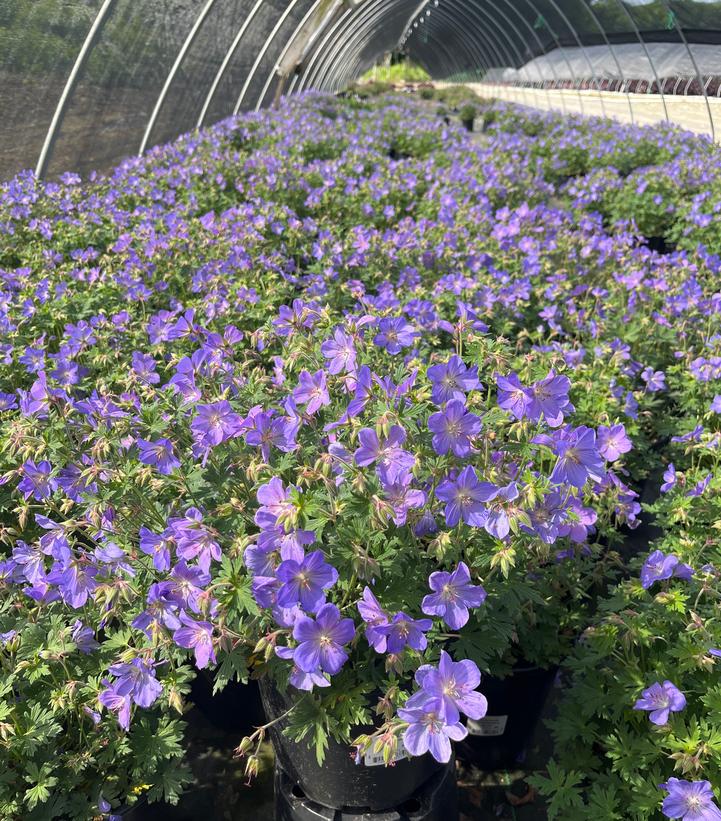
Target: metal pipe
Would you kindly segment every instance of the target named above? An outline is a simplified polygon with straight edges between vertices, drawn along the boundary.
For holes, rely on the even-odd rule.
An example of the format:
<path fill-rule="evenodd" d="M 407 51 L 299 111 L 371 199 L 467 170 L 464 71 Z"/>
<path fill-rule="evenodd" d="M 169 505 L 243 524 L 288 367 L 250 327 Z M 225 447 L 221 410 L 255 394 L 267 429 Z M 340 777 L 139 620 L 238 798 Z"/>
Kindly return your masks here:
<path fill-rule="evenodd" d="M 138 151 L 138 156 L 143 154 L 149 141 L 151 133 L 171 85 L 182 62 L 201 28 L 203 23 L 216 0 L 207 0 L 188 34 L 170 70 L 150 117 Z"/>
<path fill-rule="evenodd" d="M 274 66 L 269 73 L 255 106 L 256 112 L 260 109 L 271 84 L 272 80 L 300 32 L 312 16 L 323 1 L 324 0 L 315 0 L 287 41 Z"/>
<path fill-rule="evenodd" d="M 202 128 L 206 116 L 211 102 L 234 55 L 246 31 L 262 4 L 264 0 L 256 0 L 256 1 L 250 12 L 243 22 L 227 51 L 210 87 L 197 122 L 195 127 L 198 129 Z"/>
<path fill-rule="evenodd" d="M 233 111 L 233 115 L 237 115 L 246 93 L 264 56 L 271 43 L 290 13 L 300 0 L 291 0 L 282 14 L 277 21 L 257 55 L 249 73 L 248 73 Z"/>
<path fill-rule="evenodd" d="M 75 88 L 80 73 L 84 67 L 88 57 L 94 46 L 106 20 L 115 3 L 115 0 L 104 0 L 82 45 L 71 70 L 57 104 L 36 165 L 35 172 L 36 176 L 40 178 L 44 175 L 60 128 L 64 117 L 67 104 Z"/>
<path fill-rule="evenodd" d="M 335 32 L 342 24 L 353 12 L 353 8 L 346 8 L 333 25 L 328 26 L 328 29 L 325 35 L 313 51 L 307 64 L 303 69 L 300 75 L 296 75 L 291 86 L 291 93 L 297 82 L 299 94 L 304 90 L 306 80 L 316 63 L 326 44 L 331 38 Z"/>

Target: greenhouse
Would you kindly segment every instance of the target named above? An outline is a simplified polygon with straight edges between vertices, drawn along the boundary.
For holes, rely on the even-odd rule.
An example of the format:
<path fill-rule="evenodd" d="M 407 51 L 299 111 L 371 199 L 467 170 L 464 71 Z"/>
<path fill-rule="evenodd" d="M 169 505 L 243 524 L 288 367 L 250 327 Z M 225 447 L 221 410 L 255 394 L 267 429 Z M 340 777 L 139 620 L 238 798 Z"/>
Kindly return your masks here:
<path fill-rule="evenodd" d="M 721 821 L 721 0 L 0 0 L 0 819 L 11 821 Z"/>

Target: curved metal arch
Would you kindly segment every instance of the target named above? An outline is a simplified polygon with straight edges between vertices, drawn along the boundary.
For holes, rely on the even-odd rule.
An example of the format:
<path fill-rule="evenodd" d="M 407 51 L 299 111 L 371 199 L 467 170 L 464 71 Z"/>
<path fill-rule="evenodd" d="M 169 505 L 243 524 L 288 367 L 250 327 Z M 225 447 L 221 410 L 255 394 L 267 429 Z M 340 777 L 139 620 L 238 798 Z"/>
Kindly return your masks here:
<path fill-rule="evenodd" d="M 340 72 L 338 76 L 332 76 L 332 87 L 337 89 L 343 87 L 355 74 L 361 64 L 359 58 L 360 53 L 372 39 L 374 28 L 366 34 L 363 40 L 359 45 L 354 58 L 354 62 L 349 62 L 345 65 L 338 60 L 333 69 L 336 72 Z M 443 64 L 448 66 L 449 70 L 455 73 L 460 70 L 461 67 L 455 56 L 446 46 L 446 44 L 439 41 L 437 45 L 445 56 Z M 471 60 L 476 58 L 468 52 L 464 44 L 464 49 Z"/>
<path fill-rule="evenodd" d="M 255 106 L 255 112 L 260 109 L 269 89 L 273 79 L 291 47 L 292 47 L 301 31 L 324 0 L 315 0 L 303 17 L 294 31 L 287 40 L 273 67 L 269 73 Z"/>
<path fill-rule="evenodd" d="M 461 9 L 468 11 L 471 19 L 480 22 L 479 31 L 483 30 L 484 25 L 488 27 L 490 32 L 490 26 L 496 27 L 503 35 L 506 39 L 510 47 L 510 51 L 503 49 L 506 52 L 508 64 L 512 66 L 517 61 L 520 65 L 523 61 L 523 56 L 510 36 L 496 20 L 484 9 L 479 5 L 472 5 L 466 8 L 461 4 Z M 528 98 L 524 87 L 521 83 L 519 87 L 524 100 L 528 103 Z M 513 51 L 516 55 L 516 60 L 513 59 Z"/>
<path fill-rule="evenodd" d="M 560 43 L 555 31 L 549 27 L 550 32 L 554 41 L 566 64 L 575 87 L 576 81 L 576 75 L 568 58 Z M 543 16 L 538 8 L 533 2 L 533 0 L 525 0 L 526 3 L 531 9 L 534 15 L 543 19 Z M 580 89 L 576 89 L 579 102 L 580 113 L 585 114 L 585 109 Z"/>
<path fill-rule="evenodd" d="M 661 100 L 664 113 L 664 117 L 667 122 L 669 121 L 668 109 L 659 76 L 658 75 L 655 64 L 651 58 L 646 42 L 642 37 L 634 18 L 633 18 L 623 0 L 616 0 L 618 6 L 620 6 L 627 19 L 628 19 L 652 69 Z"/>
<path fill-rule="evenodd" d="M 591 74 L 590 78 L 592 83 L 594 79 L 594 69 L 585 46 L 582 42 L 575 28 L 555 0 L 548 0 L 561 17 L 571 33 L 582 53 L 589 67 Z M 601 110 L 605 118 L 606 112 L 603 97 L 599 95 L 599 99 L 601 106 Z"/>
<path fill-rule="evenodd" d="M 342 49 L 345 43 L 360 31 L 365 31 L 369 21 L 375 22 L 391 10 L 386 0 L 369 0 L 369 2 L 355 8 L 353 13 L 335 33 L 328 48 L 324 51 L 307 82 L 307 87 L 323 89 L 321 78 L 324 77 L 338 52 Z"/>
<path fill-rule="evenodd" d="M 331 39 L 336 30 L 353 14 L 354 8 L 347 8 L 332 25 L 328 25 L 326 33 L 318 42 L 315 48 L 311 54 L 307 64 L 302 70 L 300 74 L 294 77 L 288 93 L 292 93 L 297 83 L 298 93 L 304 91 L 306 79 L 310 74 L 325 47 L 327 42 Z"/>
<path fill-rule="evenodd" d="M 354 64 L 349 61 L 349 67 L 342 75 L 342 80 L 336 84 L 347 81 L 347 77 L 352 76 L 352 74 L 358 64 L 357 56 L 372 38 L 375 28 L 369 32 L 370 39 L 366 36 L 356 52 L 356 56 L 350 59 L 355 60 Z M 479 51 L 477 53 L 477 44 L 473 43 L 469 38 L 463 38 L 463 48 L 471 62 L 483 60 Z M 452 52 L 445 47 L 445 43 L 442 43 L 443 50 L 450 59 L 451 67 L 459 70 L 461 67 L 453 58 Z M 437 20 L 439 15 L 434 13 L 433 17 L 426 17 L 423 25 L 427 25 L 429 20 Z M 343 67 L 343 61 L 338 60 L 337 64 Z M 438 38 L 437 45 L 440 46 L 442 41 Z M 419 28 L 413 30 L 419 32 L 423 30 Z M 438 12 L 437 8 L 433 11 Z"/>
<path fill-rule="evenodd" d="M 514 65 L 517 60 L 522 61 L 522 57 L 512 40 L 486 11 L 477 6 L 467 7 L 461 6 L 443 7 L 446 13 L 450 16 L 460 15 L 462 19 L 466 21 L 470 31 L 474 36 L 481 37 L 481 32 L 491 35 L 492 39 L 485 41 L 485 48 L 488 49 L 488 42 L 492 44 L 490 50 L 494 54 L 499 65 Z M 509 43 L 510 49 L 505 46 L 500 38 L 495 37 L 494 30 L 497 26 Z M 520 85 L 522 96 L 528 105 L 528 100 L 525 89 Z M 514 59 L 512 51 L 516 51 L 517 58 Z M 439 7 L 434 11 L 440 11 Z"/>
<path fill-rule="evenodd" d="M 624 73 L 614 48 L 610 42 L 604 28 L 592 7 L 590 0 L 581 0 L 585 5 L 586 9 L 591 16 L 602 37 L 606 46 L 609 50 L 623 83 L 624 90 L 626 87 L 626 82 Z M 624 91 L 629 109 L 629 114 L 632 125 L 635 121 L 632 103 L 628 91 Z"/>
<path fill-rule="evenodd" d="M 204 5 L 185 39 L 167 76 L 149 119 L 137 155 L 142 155 L 146 149 L 152 131 L 171 85 L 186 55 L 196 38 L 204 22 L 216 1 L 217 0 L 206 0 Z"/>
<path fill-rule="evenodd" d="M 343 74 L 343 82 L 355 70 L 358 55 L 372 39 L 379 21 L 388 10 L 383 7 L 381 14 L 369 19 L 349 37 L 334 54 L 331 62 L 322 78 L 321 88 L 325 82 L 329 69 L 334 82 L 339 85 L 333 76 L 334 71 L 340 70 Z M 463 43 L 471 62 L 478 59 L 468 40 Z M 351 48 L 356 50 L 349 55 L 348 53 Z"/>
<path fill-rule="evenodd" d="M 116 0 L 105 0 L 97 14 L 79 51 L 60 96 L 42 146 L 35 169 L 35 175 L 40 178 L 45 173 L 60 128 L 62 123 L 68 102 L 74 91 L 79 76 L 86 63 L 88 57 L 96 43 L 109 14 L 112 10 Z"/>
<path fill-rule="evenodd" d="M 679 24 L 676 16 L 672 11 L 666 0 L 661 0 L 665 9 L 673 20 L 676 29 L 685 47 L 694 69 L 701 87 L 707 111 L 711 132 L 711 137 L 715 142 L 715 126 L 708 97 L 706 85 L 704 82 L 694 55 L 693 54 L 683 30 Z"/>
<path fill-rule="evenodd" d="M 501 0 L 501 2 L 505 2 L 511 12 L 516 14 L 529 31 L 536 41 L 540 50 L 543 54 L 547 53 L 536 31 L 522 14 L 521 15 L 511 0 Z M 523 36 L 510 18 L 491 0 L 491 5 L 503 18 L 516 34 L 519 40 L 524 40 Z M 551 98 L 548 90 L 544 85 L 544 89 L 549 110 L 553 108 Z M 555 67 L 552 61 L 550 62 L 552 74 L 555 80 L 557 77 Z M 564 97 L 561 97 L 561 103 L 564 114 L 566 110 Z"/>
<path fill-rule="evenodd" d="M 458 63 L 453 52 L 442 37 L 437 37 L 434 41 L 434 45 L 435 49 L 440 50 L 446 55 L 447 59 L 448 70 L 444 71 L 444 75 L 453 80 L 461 74 L 461 67 Z M 431 20 L 430 27 L 434 28 L 438 19 L 439 19 L 437 14 Z M 479 56 L 478 59 L 485 68 L 488 65 L 483 56 Z M 417 55 L 421 54 L 420 50 L 416 50 Z M 417 58 L 420 62 L 422 58 L 419 55 Z M 410 33 L 406 41 L 411 37 Z"/>
<path fill-rule="evenodd" d="M 249 87 L 262 60 L 275 37 L 293 9 L 300 0 L 291 0 L 286 7 L 283 13 L 278 19 L 263 45 L 259 50 L 254 62 L 250 70 L 247 75 L 234 108 L 232 112 L 233 116 L 237 115 L 242 104 Z"/>
<path fill-rule="evenodd" d="M 340 87 L 342 83 L 347 82 L 347 78 L 351 76 L 359 64 L 358 56 L 372 39 L 374 30 L 370 30 L 358 45 L 355 53 L 349 62 L 348 68 L 344 71 L 342 61 L 336 61 L 341 67 L 342 74 L 340 80 L 336 82 L 335 87 Z M 482 61 L 482 57 L 478 49 L 478 45 L 465 36 L 461 41 L 464 50 L 472 64 L 477 61 Z M 445 43 L 439 38 L 436 42 L 436 47 L 441 47 L 448 59 L 449 67 L 453 70 L 460 70 L 461 66 L 454 58 L 453 53 L 447 48 Z M 431 17 L 427 17 L 423 25 L 432 26 L 439 17 L 437 13 Z M 433 12 L 438 12 L 437 7 Z M 419 27 L 417 31 L 422 31 Z M 457 32 L 460 33 L 460 27 Z"/>
<path fill-rule="evenodd" d="M 248 15 L 244 20 L 230 45 L 216 74 L 207 94 L 196 125 L 197 130 L 202 128 L 204 121 L 213 98 L 247 30 L 265 0 L 257 0 Z"/>

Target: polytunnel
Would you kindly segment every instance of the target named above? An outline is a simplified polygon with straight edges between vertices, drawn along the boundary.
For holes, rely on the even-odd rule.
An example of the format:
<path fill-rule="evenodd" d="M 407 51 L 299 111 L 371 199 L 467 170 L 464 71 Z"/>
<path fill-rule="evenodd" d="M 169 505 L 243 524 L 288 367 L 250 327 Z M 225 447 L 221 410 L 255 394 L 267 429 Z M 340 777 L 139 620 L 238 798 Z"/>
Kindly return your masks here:
<path fill-rule="evenodd" d="M 238 112 L 268 106 L 282 94 L 296 94 L 310 89 L 338 91 L 363 74 L 384 52 L 401 52 L 426 69 L 434 80 L 477 83 L 494 96 L 541 107 L 617 116 L 639 122 L 667 119 L 686 123 L 694 130 L 714 136 L 721 127 L 718 98 L 721 92 L 721 2 L 710 0 L 231 0 L 229 0 L 5 0 L 0 5 L 0 134 L 3 146 L 0 171 L 4 179 L 28 166 L 49 177 L 66 170 L 108 169 L 121 158 Z"/>

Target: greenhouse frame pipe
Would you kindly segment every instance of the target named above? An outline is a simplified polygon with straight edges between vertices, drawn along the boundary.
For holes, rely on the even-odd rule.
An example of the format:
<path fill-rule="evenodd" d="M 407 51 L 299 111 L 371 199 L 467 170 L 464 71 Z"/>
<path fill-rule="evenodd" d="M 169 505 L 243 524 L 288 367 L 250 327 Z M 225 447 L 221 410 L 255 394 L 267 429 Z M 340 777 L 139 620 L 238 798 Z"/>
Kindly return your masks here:
<path fill-rule="evenodd" d="M 304 90 L 306 76 L 308 76 L 323 49 L 334 33 L 349 16 L 351 16 L 354 10 L 353 8 L 347 8 L 332 25 L 327 24 L 328 29 L 324 37 L 320 40 L 311 54 L 308 63 L 302 70 L 300 74 L 294 77 L 289 91 L 292 92 L 296 85 L 298 86 L 298 94 Z"/>
<path fill-rule="evenodd" d="M 432 0 L 422 0 L 415 9 L 411 16 L 408 19 L 402 30 L 398 45 L 400 45 L 400 40 L 405 36 L 410 33 L 410 29 L 413 23 L 429 4 Z"/>
<path fill-rule="evenodd" d="M 162 88 L 148 122 L 137 155 L 142 155 L 145 151 L 154 127 L 171 85 L 186 55 L 196 38 L 208 14 L 217 0 L 207 0 L 195 21 L 178 53 Z"/>
<path fill-rule="evenodd" d="M 572 81 L 575 87 L 577 80 L 576 75 L 566 53 L 563 49 L 557 36 L 555 30 L 549 27 L 548 29 L 555 43 L 558 50 L 565 62 L 572 78 Z M 530 7 L 533 13 L 538 17 L 545 19 L 533 2 L 532 0 L 525 0 L 526 4 Z M 579 106 L 581 114 L 585 114 L 585 108 L 580 89 L 576 89 L 579 102 Z"/>
<path fill-rule="evenodd" d="M 587 10 L 592 17 L 606 45 L 610 52 L 623 83 L 625 84 L 625 74 L 622 68 L 614 47 L 613 47 L 608 38 L 606 32 L 591 5 L 590 0 L 583 0 Z M 629 114 L 632 124 L 635 123 L 635 119 L 630 96 L 627 90 L 625 94 L 629 110 Z"/>
<path fill-rule="evenodd" d="M 663 5 L 674 22 L 674 25 L 685 47 L 700 84 L 706 107 L 711 131 L 711 135 L 712 141 L 715 141 L 715 126 L 706 88 L 696 60 L 693 54 L 683 30 L 679 24 L 677 17 L 672 11 L 666 0 L 662 0 Z"/>
<path fill-rule="evenodd" d="M 300 0 L 292 0 L 286 7 L 283 13 L 278 19 L 263 45 L 259 51 L 251 68 L 247 75 L 239 96 L 232 113 L 233 116 L 237 115 L 250 85 L 260 64 L 270 45 L 275 38 L 290 13 Z"/>
<path fill-rule="evenodd" d="M 483 62 L 482 54 L 477 51 L 479 45 L 471 40 L 466 36 L 462 40 L 463 48 L 472 64 L 478 61 Z M 454 68 L 460 73 L 460 64 L 454 60 L 452 51 L 446 47 L 446 43 L 439 39 L 437 42 L 437 47 L 441 47 L 444 53 L 450 58 L 449 67 Z M 430 17 L 425 17 L 423 25 L 429 25 L 428 21 L 434 21 L 440 18 L 437 13 Z M 367 37 L 362 45 L 361 51 L 370 40 Z M 413 31 L 422 32 L 419 20 L 419 27 Z M 350 72 L 346 71 L 343 80 L 343 83 Z M 462 29 L 458 28 L 457 33 L 461 33 Z M 433 10 L 438 13 L 438 7 Z M 464 31 L 463 34 L 468 35 Z"/>
<path fill-rule="evenodd" d="M 360 67 L 359 52 L 355 57 L 355 62 L 344 66 L 340 63 L 336 69 L 337 76 L 333 78 L 333 83 L 332 87 L 336 89 L 343 88 L 354 74 L 354 72 Z M 454 76 L 459 71 L 460 66 L 455 57 L 448 49 L 444 43 L 438 43 L 439 50 L 445 57 L 439 61 L 445 68 L 448 72 L 453 72 Z M 361 46 L 361 50 L 371 41 L 367 36 Z"/>
<path fill-rule="evenodd" d="M 591 74 L 591 83 L 595 78 L 595 72 L 591 61 L 585 46 L 580 39 L 576 30 L 563 11 L 557 4 L 555 0 L 548 0 L 557 12 L 562 18 L 564 22 L 571 32 L 589 67 Z M 599 100 L 604 118 L 606 115 L 606 111 L 603 97 L 599 95 Z M 597 91 L 601 92 L 597 85 Z"/>
<path fill-rule="evenodd" d="M 201 129 L 213 98 L 249 26 L 255 17 L 264 0 L 257 0 L 247 16 L 244 20 L 230 45 L 216 74 L 206 97 L 196 125 L 196 129 Z"/>
<path fill-rule="evenodd" d="M 460 75 L 460 66 L 455 58 L 455 56 L 442 38 L 436 38 L 434 41 L 434 47 L 445 54 L 447 58 L 446 63 L 451 72 L 445 74 L 452 80 Z M 489 65 L 481 58 L 481 63 L 485 66 Z M 422 53 L 420 49 L 416 49 L 416 53 L 420 55 Z M 407 39 L 410 39 L 410 34 Z M 431 71 L 428 73 L 432 75 Z"/>
<path fill-rule="evenodd" d="M 500 0 L 505 3 L 509 9 L 513 11 L 526 26 L 536 41 L 543 55 L 547 53 L 536 31 L 530 24 L 526 18 L 521 14 L 511 0 Z M 512 22 L 501 10 L 494 6 L 499 13 L 506 19 L 518 36 L 520 41 L 525 39 Z M 550 95 L 548 88 L 543 86 L 545 93 L 549 110 L 553 108 Z M 555 67 L 552 61 L 550 63 L 554 81 L 558 80 Z M 564 113 L 566 113 L 565 97 L 561 96 L 561 106 Z"/>
<path fill-rule="evenodd" d="M 655 64 L 652 60 L 646 42 L 642 37 L 634 18 L 633 18 L 623 0 L 616 0 L 617 4 L 622 9 L 631 25 L 648 61 L 655 78 L 661 100 L 664 113 L 664 118 L 668 123 L 669 119 L 667 106 L 659 76 L 657 72 Z"/>
<path fill-rule="evenodd" d="M 333 67 L 334 71 L 340 70 L 342 79 L 339 83 L 335 77 L 333 78 L 336 85 L 340 86 L 355 71 L 357 59 L 364 48 L 370 42 L 374 36 L 378 19 L 366 22 L 362 30 L 360 29 L 351 36 L 343 47 L 338 53 L 338 59 Z M 350 47 L 360 35 L 361 40 L 355 53 L 351 56 L 347 63 L 344 59 L 341 59 Z M 469 46 L 470 41 L 464 40 L 464 49 L 472 62 L 478 59 L 474 51 Z M 426 21 L 431 19 L 429 16 Z M 451 54 L 448 50 L 447 54 Z"/>
<path fill-rule="evenodd" d="M 329 50 L 333 48 L 340 33 L 345 31 L 357 18 L 358 14 L 362 12 L 360 7 L 349 6 L 329 30 L 326 35 L 313 52 L 306 67 L 298 80 L 298 93 L 310 88 L 315 82 L 319 68 L 323 65 Z M 369 5 L 376 9 L 378 0 L 371 0 L 363 8 L 367 9 Z"/>
<path fill-rule="evenodd" d="M 351 59 L 355 61 L 350 63 L 347 69 L 341 69 L 340 81 L 336 82 L 336 87 L 342 87 L 349 77 L 356 69 L 359 64 L 358 58 L 360 53 L 371 40 L 375 30 L 369 32 L 370 38 L 366 36 L 359 46 L 357 53 Z M 462 41 L 464 50 L 472 63 L 481 59 L 476 52 L 477 44 L 471 49 L 470 42 L 467 38 Z M 450 69 L 455 69 L 457 73 L 461 67 L 454 59 L 451 51 L 439 40 L 437 44 L 443 51 L 449 59 L 448 65 Z M 439 18 L 436 14 L 433 18 L 425 18 L 426 21 Z M 418 31 L 422 31 L 419 27 Z"/>
<path fill-rule="evenodd" d="M 315 0 L 299 23 L 295 30 L 287 40 L 284 47 L 269 74 L 259 96 L 255 106 L 255 111 L 259 111 L 271 85 L 273 79 L 291 47 L 295 42 L 300 32 L 323 1 L 324 0 Z"/>
<path fill-rule="evenodd" d="M 512 50 L 506 52 L 509 64 L 512 67 L 514 63 L 513 56 L 515 50 L 516 58 L 515 62 L 522 63 L 524 59 L 518 47 L 513 41 L 511 37 L 505 32 L 500 24 L 495 21 L 490 13 L 479 5 L 472 5 L 466 8 L 461 2 L 459 6 L 463 11 L 468 12 L 467 16 L 473 20 L 477 20 L 482 30 L 484 24 L 481 15 L 489 20 L 487 24 L 490 33 L 491 25 L 496 26 L 501 33 L 505 36 Z M 523 84 L 519 84 L 523 98 L 528 105 L 528 99 L 525 88 Z M 499 45 L 501 40 L 498 40 Z"/>
<path fill-rule="evenodd" d="M 468 7 L 458 4 L 458 6 L 449 7 L 443 6 L 446 13 L 450 16 L 458 14 L 469 23 L 469 31 L 480 37 L 480 32 L 484 31 L 492 37 L 491 42 L 496 59 L 501 64 L 506 63 L 513 67 L 514 61 L 512 52 L 507 49 L 500 39 L 495 36 L 494 31 L 490 25 L 496 23 L 488 13 L 476 6 Z M 507 38 L 512 50 L 516 50 L 517 60 L 523 60 L 509 36 Z M 519 86 L 524 100 L 529 103 L 524 86 Z M 486 23 L 483 19 L 487 17 L 490 22 Z"/>
<path fill-rule="evenodd" d="M 332 40 L 329 48 L 325 50 L 308 82 L 312 87 L 320 90 L 324 88 L 323 82 L 329 70 L 334 66 L 337 55 L 345 48 L 346 44 L 352 41 L 360 32 L 365 33 L 369 26 L 374 25 L 386 15 L 391 9 L 385 0 L 372 0 L 363 6 L 354 8 L 354 13 L 339 30 Z"/>
<path fill-rule="evenodd" d="M 84 67 L 88 57 L 94 46 L 108 16 L 117 0 L 104 0 L 86 36 L 67 79 L 57 104 L 36 164 L 35 174 L 39 179 L 45 173 L 60 128 L 63 120 L 68 102 L 74 91 L 80 73 Z"/>

